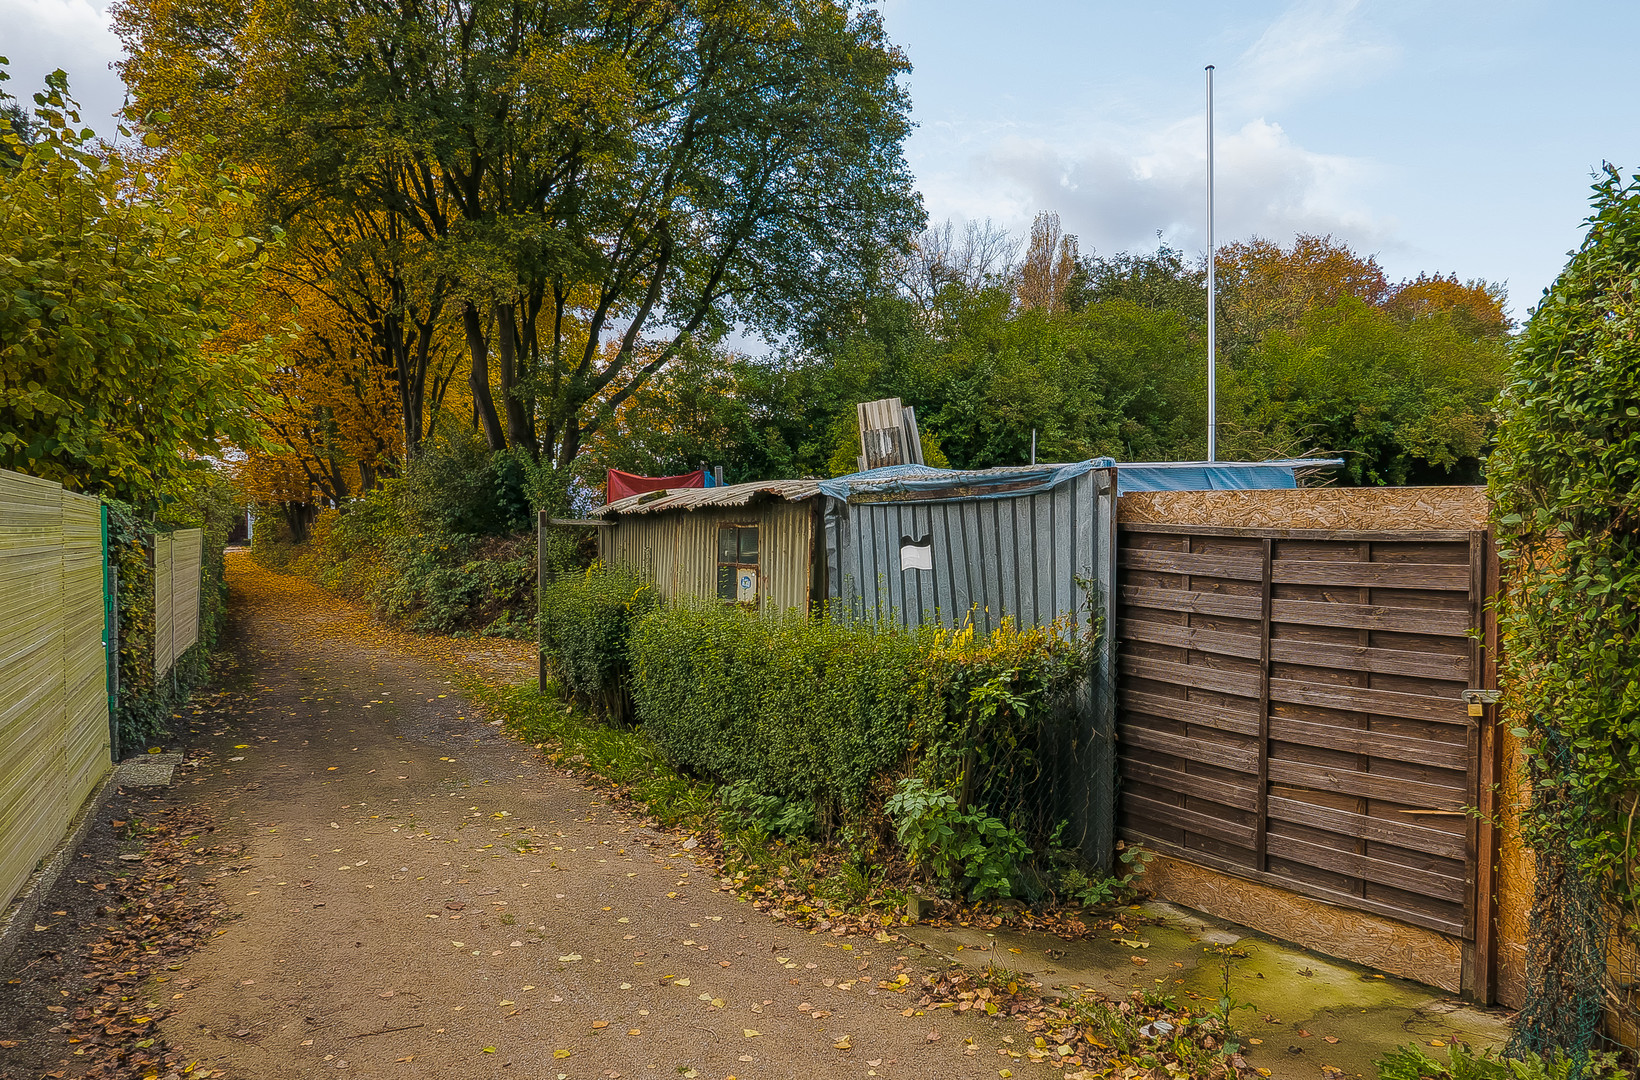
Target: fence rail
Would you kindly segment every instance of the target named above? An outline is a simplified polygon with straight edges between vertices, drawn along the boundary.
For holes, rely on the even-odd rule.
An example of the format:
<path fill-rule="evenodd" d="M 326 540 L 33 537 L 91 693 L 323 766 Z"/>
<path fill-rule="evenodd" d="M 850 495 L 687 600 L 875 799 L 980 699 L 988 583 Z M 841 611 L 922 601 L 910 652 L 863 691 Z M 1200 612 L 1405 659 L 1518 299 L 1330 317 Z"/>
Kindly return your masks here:
<path fill-rule="evenodd" d="M 105 556 L 101 506 L 97 500 L 67 492 L 55 483 L 0 470 L 0 904 L 15 895 L 37 863 L 59 841 L 72 818 L 110 766 L 105 605 Z"/>

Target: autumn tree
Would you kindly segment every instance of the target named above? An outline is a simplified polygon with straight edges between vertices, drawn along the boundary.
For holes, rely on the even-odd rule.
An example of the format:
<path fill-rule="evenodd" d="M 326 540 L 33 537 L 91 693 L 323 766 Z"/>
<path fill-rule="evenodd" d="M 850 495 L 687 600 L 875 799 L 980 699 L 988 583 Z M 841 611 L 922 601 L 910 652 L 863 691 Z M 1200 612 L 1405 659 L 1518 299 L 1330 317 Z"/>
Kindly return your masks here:
<path fill-rule="evenodd" d="M 1299 234 L 1288 248 L 1260 236 L 1220 247 L 1215 264 L 1218 278 L 1220 313 L 1228 352 L 1233 352 L 1256 342 L 1272 329 L 1294 329 L 1306 312 L 1335 305 L 1348 296 L 1372 306 L 1381 306 L 1391 293 L 1390 285 L 1374 256 L 1363 257 L 1329 235 Z"/>
<path fill-rule="evenodd" d="M 739 322 L 776 334 L 812 334 L 872 288 L 887 252 L 922 223 L 899 147 L 908 129 L 903 56 L 885 41 L 877 14 L 827 0 L 647 4 L 586 0 L 523 7 L 485 0 L 457 6 L 408 8 L 367 0 L 249 0 L 241 10 L 226 2 L 218 20 L 195 20 L 196 3 L 126 0 L 119 14 L 139 98 L 156 93 L 181 100 L 232 99 L 234 110 L 210 104 L 200 114 L 219 126 L 231 151 L 269 171 L 275 191 L 302 193 L 292 209 L 338 201 L 392 217 L 426 249 L 422 275 L 445 274 L 469 359 L 468 385 L 488 443 L 567 465 L 598 426 L 690 341 L 709 340 Z"/>
<path fill-rule="evenodd" d="M 0 466 L 145 506 L 178 496 L 226 441 L 251 446 L 261 437 L 255 413 L 261 395 L 263 330 L 254 330 L 237 346 L 219 337 L 242 305 L 267 255 L 263 244 L 243 226 L 253 201 L 246 187 L 190 154 L 155 165 L 100 145 L 81 121 L 63 72 L 57 71 L 34 99 L 37 122 L 27 143 L 0 114 L 0 266 Z"/>
<path fill-rule="evenodd" d="M 1043 211 L 1037 215 L 1031 228 L 1025 254 L 1017 271 L 1016 294 L 1020 308 L 1027 311 L 1038 310 L 1051 314 L 1065 306 L 1066 292 L 1078 267 L 1078 249 L 1076 237 L 1062 232 L 1059 215 L 1051 211 Z"/>

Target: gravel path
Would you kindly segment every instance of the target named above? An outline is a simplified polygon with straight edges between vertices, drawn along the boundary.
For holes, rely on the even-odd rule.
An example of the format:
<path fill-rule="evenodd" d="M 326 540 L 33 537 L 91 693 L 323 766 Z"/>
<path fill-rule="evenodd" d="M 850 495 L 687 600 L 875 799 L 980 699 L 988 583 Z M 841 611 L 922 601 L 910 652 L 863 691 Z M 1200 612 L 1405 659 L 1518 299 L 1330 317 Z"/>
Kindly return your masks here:
<path fill-rule="evenodd" d="M 586 1077 L 997 1077 L 1000 1070 L 1048 1071 L 997 1056 L 1005 1035 L 1023 1036 L 1016 1026 L 940 1009 L 920 1016 L 892 985 L 902 971 L 916 984 L 921 952 L 902 942 L 814 935 L 781 927 L 732 895 L 669 834 L 655 832 L 485 721 L 456 689 L 461 675 L 514 679 L 534 672 L 528 645 L 410 638 L 371 627 L 358 610 L 294 578 L 265 572 L 233 552 L 228 568 L 241 686 L 254 703 L 203 737 L 212 752 L 185 790 L 217 814 L 221 837 L 245 844 L 243 857 L 218 870 L 221 899 L 240 916 L 175 972 L 165 1037 L 196 1059 L 233 1077 Z"/>

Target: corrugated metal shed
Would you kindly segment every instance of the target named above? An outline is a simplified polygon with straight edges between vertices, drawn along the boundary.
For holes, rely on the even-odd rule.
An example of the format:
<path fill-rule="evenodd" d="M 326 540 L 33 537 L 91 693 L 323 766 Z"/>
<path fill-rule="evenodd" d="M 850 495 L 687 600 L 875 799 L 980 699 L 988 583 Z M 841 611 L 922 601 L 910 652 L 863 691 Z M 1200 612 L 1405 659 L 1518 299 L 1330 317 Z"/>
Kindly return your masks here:
<path fill-rule="evenodd" d="M 710 600 L 717 598 L 718 532 L 724 526 L 754 526 L 758 529 L 757 594 L 765 608 L 806 610 L 823 599 L 823 552 L 818 549 L 820 507 L 818 483 L 809 479 L 759 482 L 700 489 L 683 489 L 632 496 L 600 509 L 594 516 L 612 524 L 599 530 L 599 555 L 607 564 L 635 569 L 650 577 L 662 597 Z"/>
<path fill-rule="evenodd" d="M 829 495 L 825 520 L 829 596 L 834 617 L 958 626 L 971 619 L 977 631 L 991 631 L 1007 616 L 1022 624 L 1043 625 L 1063 615 L 1085 626 L 1091 608 L 1096 618 L 1113 610 L 1116 471 L 1107 460 L 1077 464 L 958 472 L 904 467 L 899 471 L 877 470 L 825 483 Z M 1044 755 L 1053 770 L 1050 793 L 1044 797 L 1072 826 L 1085 856 L 1096 865 L 1108 866 L 1113 855 L 1115 782 L 1113 687 L 1114 636 L 1106 630 L 1096 647 L 1093 668 L 1068 700 L 1067 738 Z"/>

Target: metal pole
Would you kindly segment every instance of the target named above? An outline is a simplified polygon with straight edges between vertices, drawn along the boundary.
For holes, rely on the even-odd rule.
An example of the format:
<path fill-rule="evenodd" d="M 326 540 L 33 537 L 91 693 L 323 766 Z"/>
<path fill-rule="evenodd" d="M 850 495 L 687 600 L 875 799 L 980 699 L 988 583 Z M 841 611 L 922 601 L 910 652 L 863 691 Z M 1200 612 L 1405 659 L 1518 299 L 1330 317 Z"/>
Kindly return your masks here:
<path fill-rule="evenodd" d="M 1213 65 L 1206 65 L 1206 128 L 1207 204 L 1206 275 L 1207 309 L 1207 461 L 1216 462 L 1216 312 L 1214 214 Z"/>

